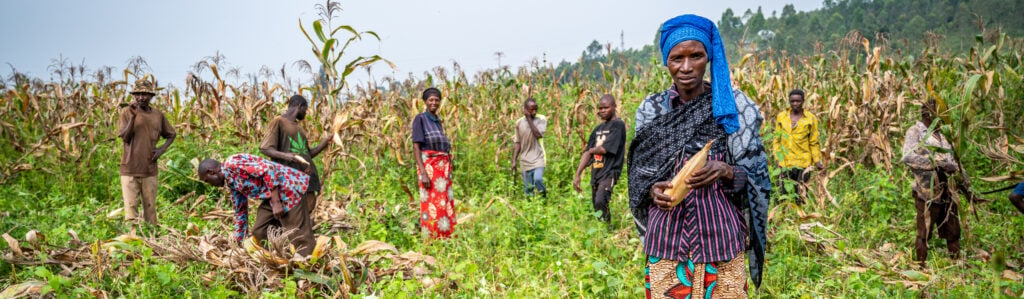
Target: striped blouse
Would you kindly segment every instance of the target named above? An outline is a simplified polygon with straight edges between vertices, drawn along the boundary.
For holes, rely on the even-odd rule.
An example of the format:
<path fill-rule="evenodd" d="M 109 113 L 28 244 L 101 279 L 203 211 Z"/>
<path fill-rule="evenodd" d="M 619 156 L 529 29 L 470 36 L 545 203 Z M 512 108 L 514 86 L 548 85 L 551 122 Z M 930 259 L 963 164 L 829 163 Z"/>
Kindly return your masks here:
<path fill-rule="evenodd" d="M 745 220 L 737 204 L 731 199 L 733 194 L 741 191 L 746 182 L 746 172 L 740 167 L 734 167 L 734 178 L 732 182 L 717 181 L 712 184 L 692 190 L 680 204 L 669 210 L 663 210 L 654 205 L 649 206 L 648 228 L 644 240 L 644 250 L 647 255 L 677 261 L 691 260 L 696 263 L 705 263 L 731 260 L 739 253 L 745 250 L 745 242 L 747 231 Z M 710 155 L 709 160 L 725 161 L 725 153 Z M 682 161 L 675 166 L 675 171 L 679 170 L 686 161 Z"/>

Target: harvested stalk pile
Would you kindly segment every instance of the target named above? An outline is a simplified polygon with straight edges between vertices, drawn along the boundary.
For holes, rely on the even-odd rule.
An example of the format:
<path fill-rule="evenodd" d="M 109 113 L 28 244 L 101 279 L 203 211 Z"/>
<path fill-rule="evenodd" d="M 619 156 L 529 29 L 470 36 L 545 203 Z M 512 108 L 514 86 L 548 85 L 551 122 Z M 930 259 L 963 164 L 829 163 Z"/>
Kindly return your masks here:
<path fill-rule="evenodd" d="M 82 242 L 72 229 L 68 233 L 71 241 L 63 246 L 48 244 L 40 232 L 31 230 L 22 242 L 7 234 L 2 235 L 11 250 L 2 255 L 3 261 L 20 266 L 55 265 L 63 269 L 61 275 L 69 275 L 77 270 L 88 269 L 98 277 L 128 275 L 120 271 L 133 261 L 144 258 L 145 249 L 149 249 L 153 258 L 179 263 L 207 263 L 212 271 L 202 278 L 212 284 L 218 273 L 233 283 L 233 288 L 251 294 L 282 287 L 282 279 L 291 274 L 297 282 L 298 289 L 304 292 L 317 291 L 343 297 L 382 278 L 394 275 L 407 279 L 418 279 L 425 284 L 435 285 L 441 280 L 430 276 L 436 271 L 436 260 L 430 256 L 410 251 L 401 254 L 392 244 L 374 240 L 366 241 L 352 249 L 339 237 L 318 236 L 313 253 L 307 257 L 296 255 L 294 246 L 288 243 L 287 232 L 272 229 L 265 248 L 250 238 L 240 245 L 227 235 L 217 234 L 195 235 L 188 232 L 181 234 L 174 231 L 160 237 L 143 237 L 130 233 L 107 240 Z M 2 294 L 7 298 L 40 294 L 39 282 L 30 281 L 8 287 Z M 92 294 L 97 297 L 107 297 L 105 292 L 97 291 Z"/>

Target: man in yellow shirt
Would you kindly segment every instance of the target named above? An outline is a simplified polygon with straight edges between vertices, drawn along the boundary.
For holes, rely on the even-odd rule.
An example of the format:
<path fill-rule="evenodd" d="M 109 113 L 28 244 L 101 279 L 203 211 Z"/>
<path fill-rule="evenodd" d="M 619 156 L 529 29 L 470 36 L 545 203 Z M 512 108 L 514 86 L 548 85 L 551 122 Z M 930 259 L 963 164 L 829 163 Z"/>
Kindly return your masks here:
<path fill-rule="evenodd" d="M 802 203 L 803 190 L 801 184 L 805 184 L 809 178 L 809 169 L 812 165 L 818 169 L 822 168 L 818 127 L 819 121 L 814 115 L 803 109 L 805 94 L 803 90 L 795 89 L 789 93 L 789 100 L 791 108 L 778 114 L 776 118 L 775 130 L 781 137 L 773 144 L 773 151 L 778 161 L 776 166 L 783 170 L 779 182 L 783 193 L 791 193 L 785 187 L 782 179 L 789 179 L 797 182 L 796 190 L 799 195 L 796 203 Z"/>

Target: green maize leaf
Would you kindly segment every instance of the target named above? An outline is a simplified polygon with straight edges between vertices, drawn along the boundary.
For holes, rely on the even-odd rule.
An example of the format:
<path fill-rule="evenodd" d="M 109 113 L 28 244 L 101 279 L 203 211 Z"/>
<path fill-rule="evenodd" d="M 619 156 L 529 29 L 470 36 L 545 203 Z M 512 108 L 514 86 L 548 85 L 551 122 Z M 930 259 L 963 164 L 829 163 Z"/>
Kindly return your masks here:
<path fill-rule="evenodd" d="M 315 20 L 313 24 L 314 31 L 318 37 L 321 42 L 326 42 L 327 39 L 323 32 L 323 29 L 322 25 L 321 20 Z"/>

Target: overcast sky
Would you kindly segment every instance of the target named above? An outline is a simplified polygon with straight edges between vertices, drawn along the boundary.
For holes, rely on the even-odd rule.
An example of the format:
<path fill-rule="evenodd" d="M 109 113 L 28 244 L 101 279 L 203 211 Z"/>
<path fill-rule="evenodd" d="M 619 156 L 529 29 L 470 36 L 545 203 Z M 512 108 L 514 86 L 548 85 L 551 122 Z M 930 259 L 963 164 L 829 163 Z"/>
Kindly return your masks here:
<path fill-rule="evenodd" d="M 242 74 L 255 73 L 265 64 L 276 70 L 287 63 L 292 76 L 306 80 L 309 76 L 298 73 L 290 64 L 299 59 L 315 60 L 308 42 L 298 28 L 299 19 L 309 28 L 318 15 L 314 5 L 324 1 L 199 1 L 58 0 L 30 1 L 0 0 L 0 63 L 9 63 L 22 72 L 46 79 L 51 77 L 46 68 L 60 55 L 77 65 L 84 62 L 87 67 L 113 66 L 118 74 L 131 56 L 144 57 L 163 86 L 166 81 L 180 86 L 192 64 L 218 51 L 226 57 L 228 66 L 239 67 Z M 395 63 L 398 69 L 393 71 L 384 65 L 374 66 L 374 77 L 391 76 L 404 80 L 411 73 L 418 78 L 435 66 L 450 68 L 454 60 L 469 72 L 498 66 L 494 52 L 503 51 L 502 65 L 519 66 L 546 55 L 548 62 L 575 61 L 592 40 L 628 48 L 638 48 L 653 41 L 655 31 L 661 22 L 676 15 L 694 13 L 717 21 L 726 8 L 732 8 L 739 15 L 760 5 L 767 16 L 791 2 L 799 12 L 821 8 L 821 0 L 713 1 L 595 0 L 435 1 L 354 0 L 341 2 L 343 10 L 335 24 L 348 24 L 359 30 L 374 30 L 383 41 L 364 40 L 352 50 L 354 55 L 381 55 Z M 0 75 L 11 75 L 10 67 L 3 65 Z M 359 81 L 366 80 L 365 72 L 360 72 Z"/>

